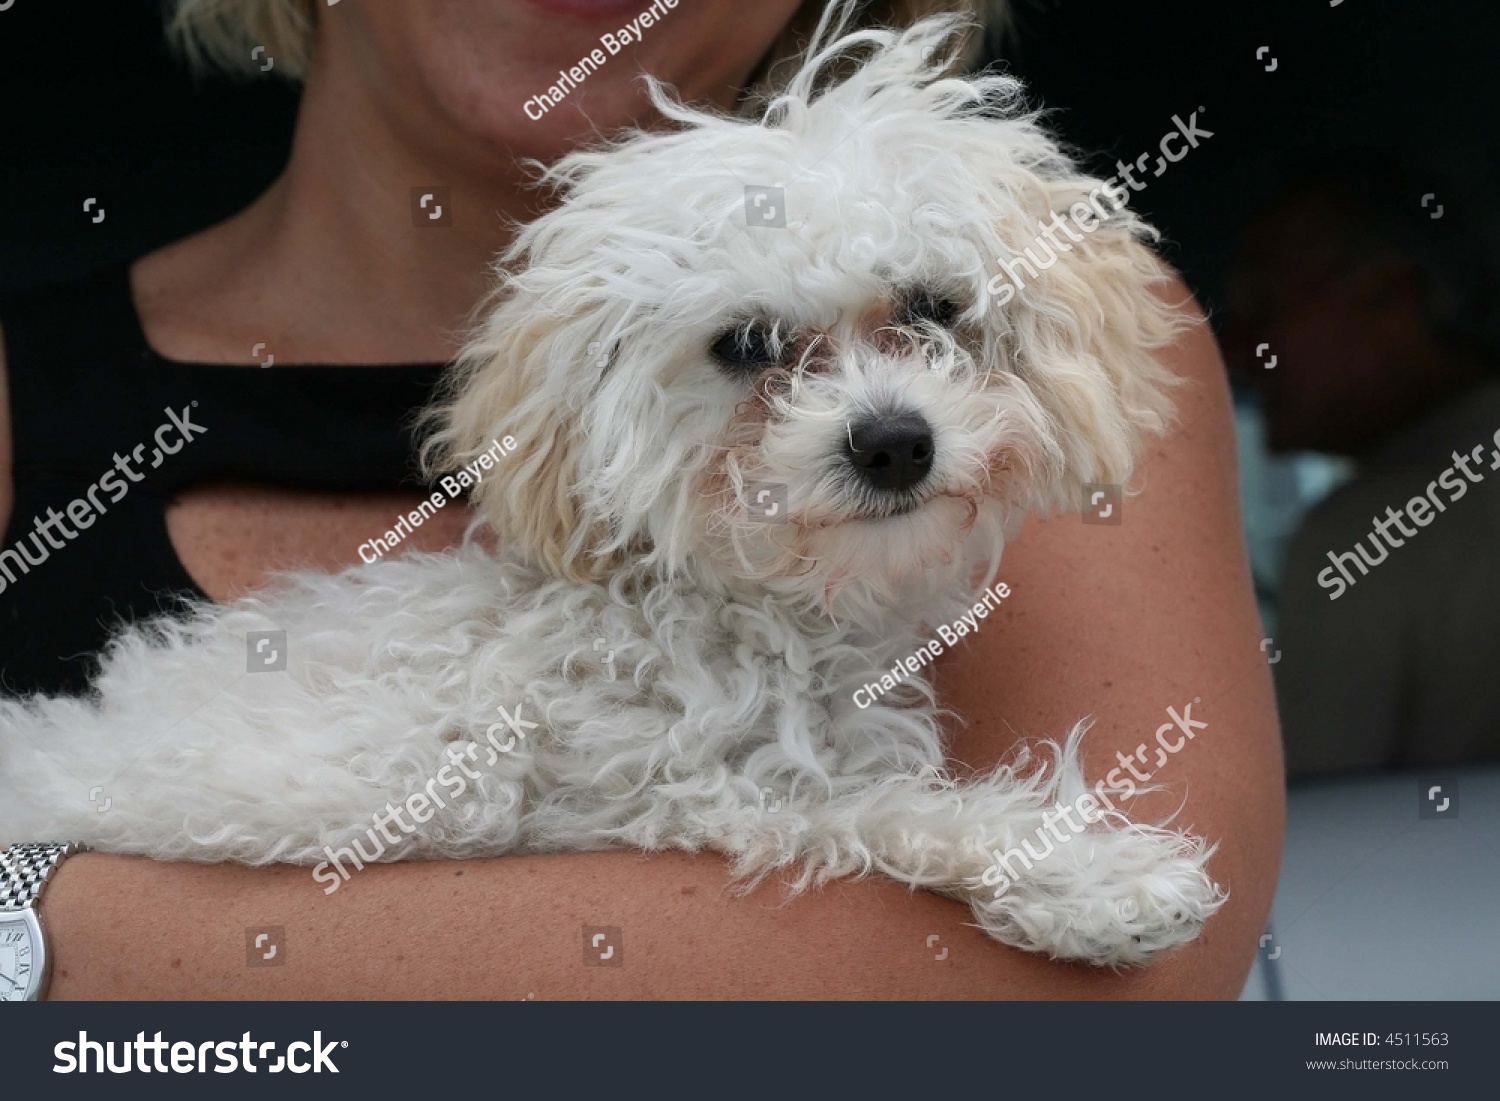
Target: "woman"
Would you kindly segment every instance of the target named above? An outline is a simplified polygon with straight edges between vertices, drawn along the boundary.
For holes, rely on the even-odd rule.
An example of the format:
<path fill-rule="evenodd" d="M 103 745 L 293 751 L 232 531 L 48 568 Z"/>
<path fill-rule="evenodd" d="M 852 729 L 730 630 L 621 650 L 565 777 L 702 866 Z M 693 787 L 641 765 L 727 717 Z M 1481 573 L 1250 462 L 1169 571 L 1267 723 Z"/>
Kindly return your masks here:
<path fill-rule="evenodd" d="M 1203 730 L 1160 780 L 1169 790 L 1134 800 L 1135 815 L 1176 821 L 1223 844 L 1210 869 L 1232 898 L 1199 942 L 1147 970 L 1121 976 L 1022 955 L 983 938 L 960 904 L 876 879 L 840 883 L 785 906 L 775 884 L 737 899 L 717 857 L 619 852 L 373 866 L 331 897 L 310 889 L 305 869 L 173 865 L 93 853 L 66 861 L 45 901 L 57 966 L 52 997 L 594 998 L 601 997 L 1234 997 L 1242 985 L 1270 904 L 1281 840 L 1281 766 L 1273 705 L 1239 533 L 1227 395 L 1216 347 L 1181 285 L 1163 292 L 1193 311 L 1195 326 L 1164 358 L 1184 378 L 1178 429 L 1154 446 L 1123 525 L 1084 528 L 1075 517 L 1031 524 L 1008 552 L 1003 576 L 1015 594 L 1008 612 L 938 668 L 943 701 L 967 719 L 952 751 L 959 766 L 989 767 L 1023 737 L 1057 736 L 1087 711 L 1100 719 L 1084 752 L 1090 773 L 1102 775 L 1188 705 Z M 442 5 L 380 3 L 316 6 L 312 0 L 177 0 L 176 27 L 197 54 L 246 64 L 256 44 L 307 80 L 290 164 L 268 192 L 234 219 L 136 261 L 114 291 L 97 279 L 69 293 L 107 295 L 124 338 L 108 349 L 35 320 L 58 302 L 34 295 L 2 313 L 16 417 L 0 416 L 0 508 L 10 546 L 49 497 L 31 416 L 57 415 L 67 389 L 46 390 L 50 331 L 76 371 L 108 360 L 107 384 L 137 377 L 205 392 L 193 416 L 204 432 L 114 508 L 117 526 L 166 515 L 134 585 L 231 599 L 285 566 L 345 567 L 420 494 L 400 487 L 403 440 L 384 437 L 455 347 L 453 336 L 484 289 L 484 266 L 506 241 L 505 217 L 526 219 L 543 203 L 522 158 L 549 160 L 596 133 L 652 120 L 637 75 L 648 70 L 692 98 L 732 108 L 818 12 L 821 1 L 659 3 L 646 27 L 644 0 L 454 0 Z M 21 611 L 37 680 L 58 653 L 39 605 L 76 570 L 112 554 L 107 520 L 0 596 Z M 289 412 L 313 405 L 363 442 L 320 454 L 344 471 L 261 450 L 280 387 Z M 241 953 L 246 926 L 285 926 L 288 966 L 245 970 Z M 581 967 L 581 925 L 621 927 L 625 967 Z M 456 541 L 466 517 L 451 507 L 402 543 L 430 550 Z M 627 24 L 641 31 L 581 80 L 558 77 Z M 903 2 L 872 17 L 905 22 L 937 5 Z M 137 401 L 137 441 L 149 438 L 156 407 Z M 213 431 L 250 457 L 228 463 Z M 252 370 L 273 354 L 276 371 Z"/>

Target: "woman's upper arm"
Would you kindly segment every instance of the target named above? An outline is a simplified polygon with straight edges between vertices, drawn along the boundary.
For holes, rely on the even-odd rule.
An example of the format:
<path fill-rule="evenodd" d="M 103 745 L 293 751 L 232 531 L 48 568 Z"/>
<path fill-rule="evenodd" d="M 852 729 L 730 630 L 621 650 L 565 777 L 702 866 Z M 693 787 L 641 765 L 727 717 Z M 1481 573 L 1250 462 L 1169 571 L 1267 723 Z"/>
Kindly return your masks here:
<path fill-rule="evenodd" d="M 1199 941 L 1143 971 L 1105 980 L 1100 995 L 1235 997 L 1242 985 L 1271 904 L 1282 846 L 1284 777 L 1274 697 L 1239 522 L 1232 413 L 1224 371 L 1213 336 L 1181 282 L 1173 282 L 1164 296 L 1187 303 L 1197 322 L 1162 358 L 1186 383 L 1175 392 L 1179 415 L 1167 437 L 1151 441 L 1134 483 L 1142 492 L 1124 499 L 1119 524 L 1083 524 L 1078 514 L 1028 524 L 1004 555 L 1000 576 L 1012 588 L 998 620 L 992 617 L 939 674 L 939 698 L 967 721 L 955 734 L 954 758 L 973 767 L 990 767 L 1021 739 L 1058 738 L 1085 716 L 1097 720 L 1083 743 L 1084 766 L 1092 785 L 1145 745 L 1145 763 L 1135 767 L 1166 790 L 1137 797 L 1124 808 L 1138 820 L 1159 821 L 1181 808 L 1174 822 L 1220 845 L 1208 868 L 1230 898 Z M 1157 730 L 1172 723 L 1164 742 L 1181 747 L 1173 754 L 1158 753 Z M 1176 716 L 1195 722 L 1193 741 L 1184 741 Z"/>

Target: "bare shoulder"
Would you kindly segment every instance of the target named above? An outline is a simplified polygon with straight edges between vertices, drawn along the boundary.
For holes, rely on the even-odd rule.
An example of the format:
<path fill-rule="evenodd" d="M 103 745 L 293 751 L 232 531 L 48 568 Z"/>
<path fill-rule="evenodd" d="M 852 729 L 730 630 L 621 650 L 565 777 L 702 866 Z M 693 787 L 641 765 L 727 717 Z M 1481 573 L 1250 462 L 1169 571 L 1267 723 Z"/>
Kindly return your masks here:
<path fill-rule="evenodd" d="M 252 251 L 239 240 L 241 215 L 150 252 L 133 263 L 130 278 L 134 302 L 149 344 L 168 358 L 198 362 L 249 362 L 254 325 L 245 317 L 256 297 L 245 292 L 237 278 Z"/>
<path fill-rule="evenodd" d="M 1001 609 L 938 673 L 940 698 L 965 719 L 952 747 L 956 761 L 987 768 L 1023 741 L 1060 737 L 1082 719 L 1095 721 L 1082 746 L 1089 775 L 1101 778 L 1130 758 L 1163 791 L 1139 796 L 1126 806 L 1140 820 L 1161 820 L 1182 806 L 1177 825 L 1222 845 L 1209 868 L 1231 899 L 1200 940 L 1149 973 L 1166 990 L 1188 973 L 1193 991 L 1233 997 L 1242 983 L 1272 896 L 1279 859 L 1284 798 L 1280 734 L 1240 526 L 1232 411 L 1225 371 L 1211 330 L 1186 287 L 1176 279 L 1160 288 L 1164 299 L 1180 305 L 1190 323 L 1160 359 L 1178 377 L 1176 422 L 1166 435 L 1151 442 L 1115 523 L 1084 524 L 1078 514 L 1031 520 L 1008 549 L 999 575 L 1012 590 Z"/>

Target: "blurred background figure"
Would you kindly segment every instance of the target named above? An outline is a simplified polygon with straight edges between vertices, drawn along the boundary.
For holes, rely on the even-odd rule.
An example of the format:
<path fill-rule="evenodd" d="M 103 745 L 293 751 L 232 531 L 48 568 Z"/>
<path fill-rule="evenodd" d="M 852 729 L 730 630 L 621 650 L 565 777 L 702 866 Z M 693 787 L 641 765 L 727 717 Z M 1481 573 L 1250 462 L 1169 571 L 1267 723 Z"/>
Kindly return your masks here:
<path fill-rule="evenodd" d="M 1258 394 L 1266 445 L 1274 453 L 1316 452 L 1352 460 L 1353 476 L 1307 512 L 1280 569 L 1274 621 L 1275 672 L 1290 774 L 1500 758 L 1500 473 L 1500 385 L 1500 346 L 1495 333 L 1496 264 L 1485 234 L 1452 185 L 1398 167 L 1394 156 L 1351 152 L 1299 163 L 1241 231 L 1228 279 L 1225 349 L 1232 366 Z"/>

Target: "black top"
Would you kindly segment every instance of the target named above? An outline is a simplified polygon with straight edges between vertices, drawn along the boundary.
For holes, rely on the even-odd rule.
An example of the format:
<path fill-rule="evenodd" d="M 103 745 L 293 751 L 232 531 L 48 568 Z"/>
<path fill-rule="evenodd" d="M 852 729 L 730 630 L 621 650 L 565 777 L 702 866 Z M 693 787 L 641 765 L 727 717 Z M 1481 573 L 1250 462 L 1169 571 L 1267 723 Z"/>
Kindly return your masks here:
<path fill-rule="evenodd" d="M 83 278 L 0 297 L 13 450 L 14 505 L 0 545 L 0 694 L 82 693 L 95 667 L 96 653 L 122 623 L 181 608 L 182 600 L 208 600 L 183 567 L 168 538 L 164 513 L 173 496 L 195 483 L 228 481 L 332 492 L 371 492 L 422 487 L 415 467 L 414 417 L 430 398 L 444 368 L 439 364 L 384 366 L 240 366 L 186 363 L 165 359 L 149 348 L 134 307 L 125 264 Z"/>

